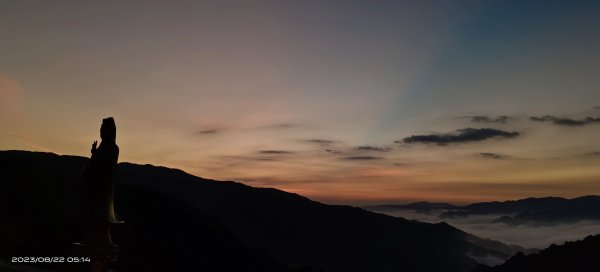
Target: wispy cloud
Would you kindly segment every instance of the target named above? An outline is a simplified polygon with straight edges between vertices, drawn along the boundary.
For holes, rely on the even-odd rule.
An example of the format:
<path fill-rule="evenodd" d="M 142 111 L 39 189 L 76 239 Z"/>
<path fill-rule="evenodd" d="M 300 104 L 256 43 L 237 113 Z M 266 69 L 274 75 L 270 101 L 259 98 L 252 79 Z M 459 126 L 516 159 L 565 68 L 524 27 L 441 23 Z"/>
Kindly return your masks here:
<path fill-rule="evenodd" d="M 582 126 L 596 123 L 600 123 L 600 117 L 595 118 L 593 117 L 589 117 L 589 116 L 582 119 L 574 119 L 563 117 L 558 117 L 551 115 L 544 115 L 546 116 L 538 117 L 530 117 L 530 120 L 540 122 L 549 122 L 555 125 L 568 126 Z"/>
<path fill-rule="evenodd" d="M 346 157 L 342 159 L 347 160 L 355 160 L 359 161 L 364 160 L 380 160 L 384 159 L 383 157 L 369 156 L 352 156 L 350 157 Z"/>
<path fill-rule="evenodd" d="M 582 154 L 585 156 L 592 157 L 600 157 L 600 151 L 593 151 L 595 152 L 590 152 Z"/>
<path fill-rule="evenodd" d="M 201 134 L 215 134 L 219 132 L 218 130 L 214 129 L 205 129 L 207 130 L 202 130 L 197 133 Z"/>
<path fill-rule="evenodd" d="M 484 153 L 479 153 L 478 155 L 483 158 L 490 159 L 495 159 L 499 160 L 503 159 L 507 159 L 510 157 L 505 155 L 494 153 L 482 152 Z"/>
<path fill-rule="evenodd" d="M 337 141 L 322 139 L 310 139 L 308 140 L 304 140 L 307 142 L 321 145 L 322 146 L 329 146 L 337 142 Z"/>
<path fill-rule="evenodd" d="M 258 152 L 261 154 L 292 154 L 295 152 L 280 150 L 262 150 Z"/>
<path fill-rule="evenodd" d="M 388 152 L 392 150 L 392 148 L 388 147 L 367 146 L 366 146 L 361 146 L 354 148 L 359 151 L 369 151 L 384 152 Z"/>
<path fill-rule="evenodd" d="M 299 124 L 289 123 L 274 123 L 276 124 L 271 124 L 254 127 L 253 129 L 287 129 L 299 127 L 301 126 Z"/>
<path fill-rule="evenodd" d="M 4 133 L 9 136 L 17 139 L 23 144 L 32 150 L 37 150 L 47 152 L 51 152 L 51 150 L 40 145 L 34 142 L 34 140 L 29 137 L 28 136 L 10 132 Z"/>
<path fill-rule="evenodd" d="M 485 116 L 472 116 L 471 119 L 472 122 L 481 123 L 500 123 L 504 124 L 508 122 L 510 117 L 502 115 L 504 116 L 493 117 Z"/>
<path fill-rule="evenodd" d="M 7 76 L 0 74 L 0 122 L 5 122 L 3 129 L 18 129 L 23 122 L 23 112 L 21 107 L 20 98 L 22 94 L 23 90 L 22 86 L 15 80 Z"/>
<path fill-rule="evenodd" d="M 276 158 L 270 157 L 254 157 L 256 158 L 251 158 L 252 160 L 261 161 L 277 161 L 281 160 Z"/>
<path fill-rule="evenodd" d="M 511 132 L 489 128 L 466 128 L 457 130 L 453 133 L 445 134 L 414 135 L 405 138 L 401 141 L 394 141 L 397 143 L 409 143 L 407 144 L 418 143 L 444 145 L 459 143 L 475 142 L 495 138 L 515 138 L 521 134 L 518 132 Z"/>

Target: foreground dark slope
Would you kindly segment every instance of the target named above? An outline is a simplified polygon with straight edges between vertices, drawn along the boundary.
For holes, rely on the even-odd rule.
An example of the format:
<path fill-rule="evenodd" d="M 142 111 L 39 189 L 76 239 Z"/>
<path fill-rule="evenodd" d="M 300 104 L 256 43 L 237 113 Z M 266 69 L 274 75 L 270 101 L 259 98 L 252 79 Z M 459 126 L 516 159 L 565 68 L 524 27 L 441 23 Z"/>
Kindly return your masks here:
<path fill-rule="evenodd" d="M 484 266 L 480 266 L 473 270 L 473 272 L 533 272 L 538 271 L 542 272 L 555 271 L 600 271 L 600 261 L 598 258 L 600 255 L 600 235 L 586 237 L 583 241 L 567 242 L 561 246 L 553 245 L 536 254 L 525 255 L 520 253 L 512 257 L 503 264 L 492 268 Z"/>
<path fill-rule="evenodd" d="M 279 269 L 279 262 L 293 269 L 304 265 L 327 271 L 468 271 L 477 264 L 470 256 L 487 255 L 506 257 L 515 253 L 511 248 L 471 236 L 446 224 L 426 224 L 369 212 L 355 207 L 325 205 L 297 195 L 273 189 L 255 188 L 232 182 L 205 180 L 174 169 L 144 165 L 121 163 L 118 170 L 117 212 L 123 216 L 127 223 L 115 229 L 115 240 L 123 245 L 121 258 L 115 265 L 115 269 L 149 260 L 140 251 L 154 252 L 155 260 L 169 255 L 173 265 L 195 265 L 186 259 L 198 257 L 209 247 L 201 241 L 206 240 L 218 245 L 223 251 L 210 252 L 214 258 L 224 259 L 229 262 L 239 262 L 240 258 L 251 267 L 266 267 L 273 271 Z M 3 191 L 2 218 L 4 222 L 2 234 L 12 226 L 14 231 L 31 218 L 37 218 L 37 228 L 50 222 L 72 222 L 74 212 L 60 207 L 69 207 L 68 203 L 73 203 L 78 176 L 87 159 L 78 157 L 18 151 L 2 151 L 0 155 L 2 186 L 15 191 Z M 23 197 L 54 206 L 59 213 L 32 215 L 27 212 L 36 208 L 35 204 L 22 203 Z M 61 244 L 73 239 L 74 233 L 63 233 L 54 241 Z M 2 239 L 10 240 L 12 236 L 3 234 Z M 24 197 L 14 192 L 26 192 Z M 61 225 L 52 228 L 60 232 Z M 34 244 L 37 239 L 25 239 Z M 222 252 L 234 248 L 231 254 Z M 15 203 L 25 207 L 16 208 Z M 227 243 L 219 245 L 221 239 Z M 148 249 L 147 244 L 156 247 Z M 195 236 L 195 240 L 185 240 Z M 32 248 L 21 246 L 25 250 Z M 194 246 L 201 248 L 194 251 Z"/>
<path fill-rule="evenodd" d="M 119 186 L 118 209 L 121 216 L 127 220 L 126 224 L 115 225 L 112 232 L 114 240 L 120 244 L 120 253 L 117 261 L 110 266 L 115 271 L 189 271 L 190 266 L 202 271 L 290 271 L 290 269 L 259 251 L 245 245 L 219 222 L 217 218 L 207 215 L 176 199 L 148 189 L 128 186 Z M 76 216 L 78 212 L 76 194 L 79 179 L 76 173 L 88 161 L 84 158 L 63 156 L 59 157 L 53 154 L 31 153 L 0 152 L 0 257 L 10 263 L 10 257 L 21 256 L 79 256 L 73 252 L 72 243 L 80 240 L 82 235 Z M 56 271 L 87 271 L 80 264 L 34 264 Z"/>

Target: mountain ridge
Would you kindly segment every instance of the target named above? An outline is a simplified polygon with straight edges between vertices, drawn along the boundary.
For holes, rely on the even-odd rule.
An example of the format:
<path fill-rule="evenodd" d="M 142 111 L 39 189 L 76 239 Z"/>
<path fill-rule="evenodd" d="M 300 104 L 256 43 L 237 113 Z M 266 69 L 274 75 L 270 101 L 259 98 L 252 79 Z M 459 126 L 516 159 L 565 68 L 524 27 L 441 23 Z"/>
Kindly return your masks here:
<path fill-rule="evenodd" d="M 526 255 L 522 253 L 518 253 L 510 258 L 503 264 L 492 267 L 481 265 L 477 266 L 472 272 L 497 272 L 554 271 L 598 271 L 600 267 L 597 256 L 600 245 L 600 234 L 596 235 L 590 235 L 581 240 L 566 242 L 561 245 L 557 245 L 553 244 L 547 248 L 537 253 Z"/>
<path fill-rule="evenodd" d="M 600 196 L 594 195 L 588 195 L 572 198 L 566 198 L 550 196 L 548 197 L 533 197 L 515 200 L 482 202 L 465 205 L 455 205 L 446 203 L 419 202 L 407 204 L 386 204 L 365 206 L 366 209 L 377 211 L 392 211 L 396 209 L 407 210 L 413 210 L 420 213 L 430 213 L 435 210 L 443 211 L 438 217 L 442 219 L 465 218 L 471 215 L 486 215 L 495 214 L 502 215 L 491 221 L 491 223 L 502 223 L 514 225 L 529 224 L 548 225 L 560 223 L 568 223 L 586 220 L 600 220 L 600 213 L 596 212 L 600 209 Z"/>

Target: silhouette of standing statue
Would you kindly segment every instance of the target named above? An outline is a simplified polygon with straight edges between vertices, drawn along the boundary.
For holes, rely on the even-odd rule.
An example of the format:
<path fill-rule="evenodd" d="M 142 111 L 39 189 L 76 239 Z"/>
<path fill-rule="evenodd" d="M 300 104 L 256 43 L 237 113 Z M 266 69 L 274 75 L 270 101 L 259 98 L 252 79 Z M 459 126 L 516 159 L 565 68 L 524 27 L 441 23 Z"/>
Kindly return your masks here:
<path fill-rule="evenodd" d="M 111 234 L 111 225 L 117 223 L 124 223 L 115 216 L 114 208 L 115 182 L 115 175 L 119 153 L 119 148 L 116 143 L 116 126 L 113 117 L 103 119 L 100 131 L 101 142 L 98 146 L 97 140 L 93 142 L 91 150 L 92 155 L 90 160 L 83 172 L 82 209 L 81 215 L 83 226 L 83 239 L 79 242 L 75 243 L 77 255 L 91 257 L 91 271 L 98 272 L 105 272 L 108 264 L 116 259 L 118 252 L 117 245 L 112 241 Z"/>
<path fill-rule="evenodd" d="M 100 131 L 101 142 L 98 147 L 97 141 L 93 142 L 91 150 L 92 155 L 90 160 L 83 172 L 82 209 L 81 215 L 83 226 L 83 238 L 80 242 L 74 243 L 76 256 L 90 256 L 89 268 L 85 271 L 100 272 L 105 272 L 109 263 L 115 260 L 119 252 L 118 247 L 112 240 L 111 235 L 111 225 L 117 223 L 124 223 L 115 216 L 114 208 L 115 182 L 115 175 L 119 153 L 119 148 L 116 143 L 116 126 L 113 117 L 103 119 Z"/>
<path fill-rule="evenodd" d="M 115 175 L 119 153 L 119 148 L 116 143 L 116 126 L 113 117 L 104 118 L 101 126 L 100 135 L 102 140 L 99 146 L 97 146 L 97 141 L 93 141 L 91 152 L 92 153 L 90 161 L 84 171 L 84 180 L 85 194 L 88 205 L 86 205 L 88 209 L 87 213 L 90 217 L 91 223 L 118 223 L 122 222 L 116 216 L 114 210 Z"/>

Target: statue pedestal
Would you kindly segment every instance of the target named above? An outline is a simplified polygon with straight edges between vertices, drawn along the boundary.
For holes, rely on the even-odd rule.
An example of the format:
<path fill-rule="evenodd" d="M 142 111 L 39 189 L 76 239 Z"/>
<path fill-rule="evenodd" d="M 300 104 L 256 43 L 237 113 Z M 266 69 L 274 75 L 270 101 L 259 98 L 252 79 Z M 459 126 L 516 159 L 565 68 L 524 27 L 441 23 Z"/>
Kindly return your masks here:
<path fill-rule="evenodd" d="M 109 264 L 117 259 L 118 254 L 119 250 L 117 245 L 103 245 L 105 246 L 90 244 L 75 243 L 75 253 L 79 256 L 85 257 L 90 259 L 89 268 L 90 269 L 86 271 L 95 272 L 106 272 Z"/>
<path fill-rule="evenodd" d="M 91 225 L 87 228 L 86 235 L 82 242 L 74 243 L 75 248 L 74 251 L 75 256 L 89 258 L 89 270 L 85 270 L 92 272 L 106 272 L 108 264 L 116 260 L 119 252 L 118 245 L 112 241 L 110 231 L 111 227 L 111 223 L 105 222 L 98 222 Z"/>

